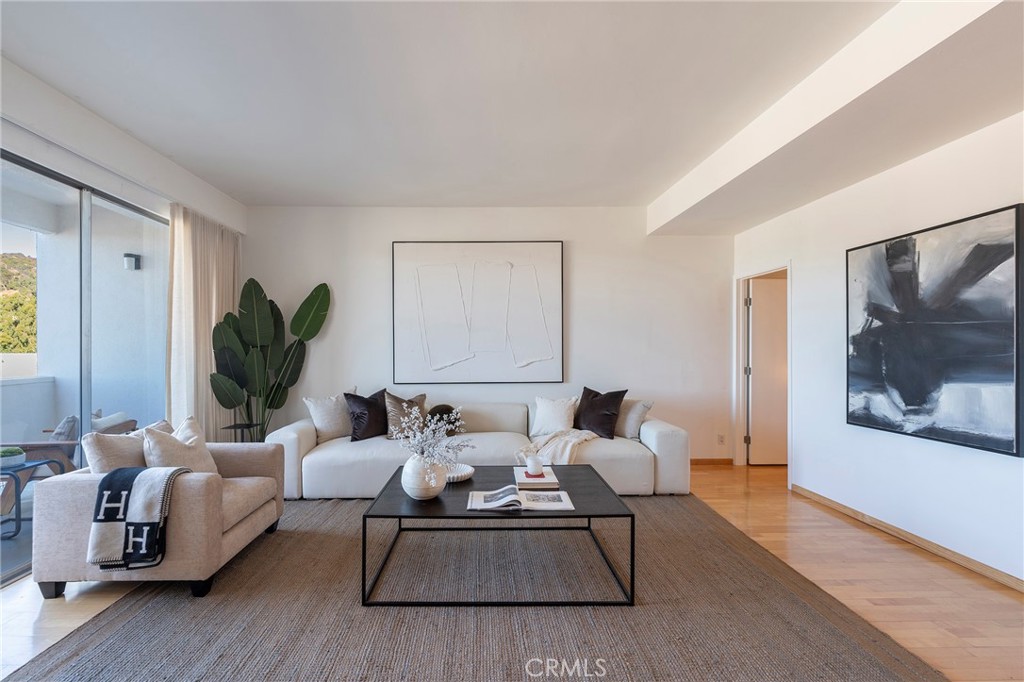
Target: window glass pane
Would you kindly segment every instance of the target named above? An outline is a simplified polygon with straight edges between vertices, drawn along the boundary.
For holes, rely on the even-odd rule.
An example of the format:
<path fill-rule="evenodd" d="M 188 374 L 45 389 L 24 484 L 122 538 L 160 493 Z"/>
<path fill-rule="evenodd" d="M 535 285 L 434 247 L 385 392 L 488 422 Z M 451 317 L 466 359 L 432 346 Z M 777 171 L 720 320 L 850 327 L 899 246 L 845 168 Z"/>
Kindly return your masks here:
<path fill-rule="evenodd" d="M 97 197 L 93 197 L 91 229 L 91 376 L 90 409 L 93 415 L 91 426 L 96 431 L 114 432 L 128 430 L 133 422 L 142 427 L 165 417 L 165 368 L 168 289 L 169 235 L 167 226 Z"/>
<path fill-rule="evenodd" d="M 48 432 L 67 416 L 78 416 L 80 395 L 80 250 L 79 191 L 4 161 L 2 167 L 2 232 L 0 249 L 4 263 L 0 295 L 4 300 L 0 329 L 3 347 L 0 437 L 4 442 L 45 440 Z"/>
<path fill-rule="evenodd" d="M 79 415 L 81 394 L 81 296 L 80 193 L 72 188 L 5 161 L 2 165 L 0 208 L 0 420 L 0 446 L 22 448 L 28 463 L 52 459 L 72 468 L 81 431 Z M 4 583 L 27 570 L 31 560 L 31 524 L 34 477 L 51 474 L 49 466 L 14 471 L 8 465 L 2 478 L 3 546 L 0 561 Z"/>

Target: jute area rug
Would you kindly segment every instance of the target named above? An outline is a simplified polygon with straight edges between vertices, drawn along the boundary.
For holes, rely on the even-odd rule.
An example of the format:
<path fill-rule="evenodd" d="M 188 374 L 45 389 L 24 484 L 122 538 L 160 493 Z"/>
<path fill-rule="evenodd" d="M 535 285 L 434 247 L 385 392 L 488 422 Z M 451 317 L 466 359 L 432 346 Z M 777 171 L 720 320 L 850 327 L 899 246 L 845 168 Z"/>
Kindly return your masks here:
<path fill-rule="evenodd" d="M 184 583 L 145 583 L 9 677 L 13 680 L 423 680 L 487 681 L 573 679 L 606 680 L 942 680 L 938 673 L 738 531 L 693 495 L 677 497 L 626 498 L 637 516 L 636 599 L 635 607 L 364 607 L 360 605 L 361 517 L 368 501 L 289 501 L 278 532 L 258 539 L 220 571 L 207 598 L 193 599 Z M 465 531 L 404 533 L 381 579 L 380 598 L 550 597 L 616 595 L 606 568 L 585 533 L 568 531 L 522 532 Z M 618 566 L 628 554 L 628 531 L 610 521 L 599 528 Z M 383 540 L 371 547 L 370 560 L 382 556 Z"/>

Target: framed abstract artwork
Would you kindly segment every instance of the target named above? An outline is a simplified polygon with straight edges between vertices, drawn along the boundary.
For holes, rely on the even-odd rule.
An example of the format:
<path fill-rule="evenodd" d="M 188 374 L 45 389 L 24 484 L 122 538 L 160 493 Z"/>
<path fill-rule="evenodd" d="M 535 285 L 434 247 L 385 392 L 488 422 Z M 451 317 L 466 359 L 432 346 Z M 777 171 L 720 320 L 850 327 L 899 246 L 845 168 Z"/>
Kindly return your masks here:
<path fill-rule="evenodd" d="M 563 382 L 562 287 L 562 241 L 449 242 L 393 241 L 393 381 L 397 384 Z"/>
<path fill-rule="evenodd" d="M 1021 389 L 1024 379 L 1021 366 L 1022 267 L 1018 256 L 1024 219 L 1024 203 L 847 250 L 847 423 L 951 443 L 1014 456 L 1022 456 Z"/>

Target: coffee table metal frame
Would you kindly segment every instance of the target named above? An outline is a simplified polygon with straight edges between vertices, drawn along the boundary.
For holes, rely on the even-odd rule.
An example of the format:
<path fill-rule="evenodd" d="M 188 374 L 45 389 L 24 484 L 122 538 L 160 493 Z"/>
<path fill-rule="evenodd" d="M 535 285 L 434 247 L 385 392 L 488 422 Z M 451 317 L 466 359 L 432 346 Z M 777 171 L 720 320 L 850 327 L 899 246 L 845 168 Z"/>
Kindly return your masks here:
<path fill-rule="evenodd" d="M 401 467 L 399 467 L 364 513 L 362 521 L 362 567 L 361 600 L 363 606 L 602 606 L 633 606 L 635 601 L 635 515 L 590 465 L 554 466 L 562 490 L 567 491 L 576 509 L 571 511 L 522 512 L 467 511 L 469 491 L 496 489 L 515 482 L 511 466 L 480 466 L 469 480 L 458 483 L 449 483 L 441 494 L 433 500 L 418 501 L 408 497 L 401 486 Z M 372 599 L 373 593 L 401 534 L 408 532 L 523 531 L 577 531 L 588 532 L 623 596 L 621 600 L 458 601 L 386 600 Z M 629 549 L 628 586 L 624 576 L 620 576 L 591 524 L 594 518 L 629 519 Z M 368 578 L 367 553 L 368 521 L 381 519 L 399 521 L 377 570 Z M 458 525 L 412 526 L 404 524 L 406 520 L 429 521 L 503 521 L 502 525 Z M 586 525 L 521 525 L 520 521 L 586 519 Z"/>

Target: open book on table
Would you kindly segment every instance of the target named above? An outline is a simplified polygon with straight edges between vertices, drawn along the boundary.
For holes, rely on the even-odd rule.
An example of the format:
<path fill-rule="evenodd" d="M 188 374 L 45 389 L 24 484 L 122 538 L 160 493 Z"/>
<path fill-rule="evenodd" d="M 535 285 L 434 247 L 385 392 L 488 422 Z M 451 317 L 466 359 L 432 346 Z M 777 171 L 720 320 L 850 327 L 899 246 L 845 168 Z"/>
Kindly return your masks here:
<path fill-rule="evenodd" d="M 527 510 L 542 511 L 575 510 L 566 491 L 551 491 L 519 490 L 516 485 L 510 485 L 494 491 L 474 491 L 470 492 L 467 510 Z"/>

